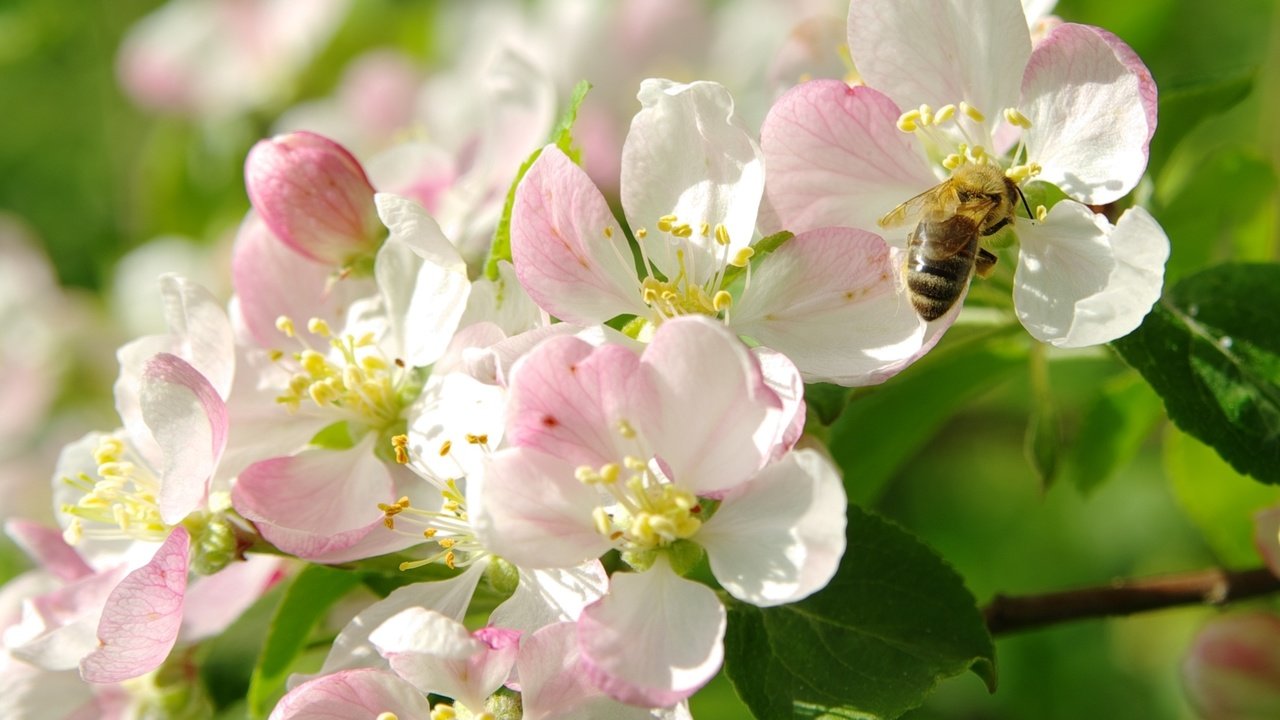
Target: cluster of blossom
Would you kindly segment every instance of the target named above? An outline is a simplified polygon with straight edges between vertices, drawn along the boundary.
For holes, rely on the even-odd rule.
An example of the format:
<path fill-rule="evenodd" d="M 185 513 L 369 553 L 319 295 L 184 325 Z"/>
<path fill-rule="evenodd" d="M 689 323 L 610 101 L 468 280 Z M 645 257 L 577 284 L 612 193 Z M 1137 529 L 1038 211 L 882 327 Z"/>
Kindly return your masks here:
<path fill-rule="evenodd" d="M 873 385 L 901 371 L 932 348 L 961 309 L 927 322 L 913 309 L 902 279 L 906 237 L 881 236 L 874 219 L 968 163 L 995 164 L 1016 182 L 1054 184 L 1067 198 L 1016 222 L 1020 251 L 1013 289 L 1018 318 L 1036 338 L 1066 348 L 1107 342 L 1136 328 L 1159 293 L 1168 239 L 1143 209 L 1128 209 L 1114 226 L 1089 208 L 1122 198 L 1141 178 L 1155 121 L 1155 86 L 1139 59 L 1115 37 L 1094 27 L 1058 23 L 1036 40 L 1016 0 L 972 4 L 854 0 L 847 37 L 863 85 L 820 79 L 792 88 L 770 109 L 756 138 L 722 84 L 646 79 L 620 155 L 620 220 L 587 174 L 561 146 L 547 144 L 516 186 L 509 214 L 510 254 L 476 273 L 516 166 L 529 149 L 518 132 L 485 132 L 442 169 L 419 147 L 392 148 L 375 173 L 332 139 L 299 131 L 260 142 L 247 157 L 246 188 L 253 207 L 235 239 L 230 306 L 176 275 L 160 280 L 167 331 L 122 346 L 115 396 L 121 429 L 89 435 L 63 450 L 55 480 L 61 530 L 12 521 L 8 531 L 42 566 L 3 590 L 0 707 L 6 716 L 63 716 L 86 706 L 105 716 L 150 698 L 142 679 L 190 656 L 180 650 L 220 632 L 301 561 L 333 564 L 404 552 L 404 574 L 437 562 L 457 573 L 447 580 L 409 583 L 359 611 L 338 635 L 319 674 L 296 678 L 271 717 L 687 717 L 686 700 L 721 668 L 727 611 L 714 590 L 686 577 L 705 560 L 719 587 L 735 600 L 765 607 L 798 601 L 826 586 L 845 552 L 845 482 L 827 455 L 804 439 L 804 382 Z M 461 623 L 482 578 L 508 597 L 475 632 Z"/>

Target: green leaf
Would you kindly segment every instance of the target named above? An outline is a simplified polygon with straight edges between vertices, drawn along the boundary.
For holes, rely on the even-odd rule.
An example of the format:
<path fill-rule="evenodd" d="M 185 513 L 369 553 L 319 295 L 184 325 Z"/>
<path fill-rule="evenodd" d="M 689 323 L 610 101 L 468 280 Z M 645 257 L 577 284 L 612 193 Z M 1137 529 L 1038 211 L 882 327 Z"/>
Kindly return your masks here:
<path fill-rule="evenodd" d="M 1236 470 L 1267 483 L 1280 483 L 1280 344 L 1280 265 L 1268 264 L 1223 264 L 1184 279 L 1156 306 L 1137 330 L 1114 344 L 1126 361 L 1140 372 L 1162 398 L 1170 418 L 1181 429 L 1216 449 Z"/>
<path fill-rule="evenodd" d="M 1198 528 L 1208 544 L 1220 561 L 1230 567 L 1254 567 L 1260 562 L 1259 554 L 1253 542 L 1253 513 L 1280 503 L 1280 488 L 1261 485 L 1236 472 L 1211 448 L 1169 425 L 1163 441 L 1163 464 L 1175 497 L 1185 513 Z"/>
<path fill-rule="evenodd" d="M 1128 371 L 1106 382 L 1082 418 L 1080 430 L 1064 459 L 1064 476 L 1082 493 L 1089 493 L 1114 477 L 1136 454 L 1162 416 L 1162 407 L 1159 398 L 1138 374 Z"/>
<path fill-rule="evenodd" d="M 1036 343 L 1032 348 L 1030 358 L 1030 377 L 1032 393 L 1032 406 L 1024 441 L 1024 453 L 1040 481 L 1042 487 L 1047 488 L 1055 479 L 1058 471 L 1062 442 L 1060 417 L 1050 387 L 1047 352 L 1044 344 Z"/>
<path fill-rule="evenodd" d="M 525 174 L 540 155 L 544 148 L 538 148 L 532 152 L 520 167 L 508 190 L 501 215 L 484 269 L 485 277 L 496 282 L 499 278 L 498 269 L 500 260 L 511 261 L 510 232 L 511 214 L 513 209 L 516 191 Z M 581 152 L 573 147 L 572 128 L 576 121 L 579 108 L 591 86 L 589 82 L 582 80 L 575 86 L 567 108 L 553 129 L 548 142 L 554 144 L 576 163 L 581 163 Z"/>
<path fill-rule="evenodd" d="M 975 398 L 1004 381 L 1024 365 L 1027 345 L 1022 338 L 1020 326 L 984 331 L 962 339 L 954 327 L 944 341 L 946 345 L 935 350 L 906 371 L 883 384 L 855 396 L 831 427 L 829 450 L 843 472 L 851 503 L 869 504 L 874 501 L 901 467 L 918 453 L 949 419 Z"/>
<path fill-rule="evenodd" d="M 248 699 L 251 716 L 255 718 L 265 718 L 283 693 L 284 685 L 294 661 L 303 650 L 313 629 L 333 604 L 362 581 L 360 575 L 319 565 L 309 565 L 292 580 L 271 621 L 263 647 L 250 681 Z"/>
<path fill-rule="evenodd" d="M 798 603 L 770 608 L 759 608 L 741 603 L 731 604 L 726 639 L 726 674 L 756 718 L 894 718 L 919 705 L 941 680 L 973 669 L 993 692 L 996 684 L 994 646 L 974 599 L 958 574 L 935 553 L 901 528 L 855 507 L 850 507 L 846 551 L 835 577 L 825 589 Z"/>
<path fill-rule="evenodd" d="M 1159 132 L 1151 139 L 1149 167 L 1155 170 L 1162 168 L 1173 149 L 1195 126 L 1210 116 L 1226 111 L 1244 99 L 1252 91 L 1256 70 L 1247 69 L 1216 77 L 1204 79 L 1181 87 L 1162 87 L 1159 96 Z"/>
<path fill-rule="evenodd" d="M 805 385 L 804 392 L 804 399 L 808 408 L 823 425 L 832 425 L 844 411 L 852 389 L 828 383 L 814 383 Z"/>

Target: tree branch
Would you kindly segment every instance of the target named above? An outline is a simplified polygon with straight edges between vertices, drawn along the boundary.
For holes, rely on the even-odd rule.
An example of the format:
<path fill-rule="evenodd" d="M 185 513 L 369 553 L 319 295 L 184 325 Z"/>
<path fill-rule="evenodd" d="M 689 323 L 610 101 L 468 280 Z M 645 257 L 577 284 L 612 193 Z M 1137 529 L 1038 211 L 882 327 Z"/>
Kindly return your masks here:
<path fill-rule="evenodd" d="M 1266 567 L 1244 571 L 1230 571 L 1214 568 L 1189 573 L 1130 580 L 1118 580 L 1109 585 L 1037 595 L 1021 596 L 996 595 L 983 611 L 987 626 L 992 635 L 1002 635 L 1081 619 L 1127 615 L 1138 612 L 1185 605 L 1202 604 L 1217 605 L 1242 599 L 1280 592 L 1280 581 Z"/>

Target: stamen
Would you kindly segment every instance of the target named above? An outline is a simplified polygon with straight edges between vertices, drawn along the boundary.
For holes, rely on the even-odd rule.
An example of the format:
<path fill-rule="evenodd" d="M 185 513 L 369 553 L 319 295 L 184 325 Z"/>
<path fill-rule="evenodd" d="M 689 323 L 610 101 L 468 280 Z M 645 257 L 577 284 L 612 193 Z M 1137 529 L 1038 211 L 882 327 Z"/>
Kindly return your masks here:
<path fill-rule="evenodd" d="M 912 133 L 918 129 L 921 118 L 921 111 L 912 109 L 901 114 L 896 124 L 899 130 L 903 132 Z"/>
<path fill-rule="evenodd" d="M 741 249 L 737 252 L 732 260 L 730 260 L 729 264 L 739 268 L 747 266 L 750 259 L 754 254 L 754 249 L 750 247 L 746 247 Z"/>
<path fill-rule="evenodd" d="M 392 444 L 394 449 L 396 462 L 403 465 L 409 463 L 408 438 L 406 434 L 400 434 L 392 437 Z"/>
<path fill-rule="evenodd" d="M 675 215 L 668 214 L 660 217 L 657 223 L 657 226 L 660 232 L 669 233 L 671 231 L 678 219 Z"/>
<path fill-rule="evenodd" d="M 1035 212 L 1035 217 L 1037 221 L 1042 222 L 1044 221 L 1047 215 L 1048 210 L 1045 205 L 1037 205 Z"/>
<path fill-rule="evenodd" d="M 713 306 L 717 312 L 721 312 L 729 308 L 732 304 L 733 299 L 731 295 L 728 291 L 721 290 L 716 293 L 713 299 Z"/>
<path fill-rule="evenodd" d="M 962 101 L 959 105 L 960 112 L 967 116 L 976 123 L 981 123 L 985 122 L 985 114 L 965 101 Z"/>
<path fill-rule="evenodd" d="M 452 446 L 451 440 L 446 439 L 441 445 L 439 449 L 439 455 L 443 457 L 449 454 Z"/>
<path fill-rule="evenodd" d="M 295 328 L 292 320 L 287 316 L 281 315 L 276 320 L 276 329 L 290 338 L 295 337 Z"/>
<path fill-rule="evenodd" d="M 709 237 L 711 230 L 711 226 L 705 221 L 701 223 L 699 230 L 702 237 Z"/>
<path fill-rule="evenodd" d="M 644 227 L 638 227 L 634 232 L 635 237 L 638 239 L 643 239 L 647 237 L 648 233 L 647 229 Z"/>
<path fill-rule="evenodd" d="M 1032 124 L 1028 117 L 1015 108 L 1010 107 L 1005 109 L 1002 113 L 1009 124 L 1025 129 L 1031 128 Z"/>
<path fill-rule="evenodd" d="M 715 238 L 717 243 L 723 246 L 728 246 L 730 243 L 730 237 L 727 229 L 725 225 L 721 223 L 716 225 L 715 230 Z"/>
<path fill-rule="evenodd" d="M 632 425 L 625 419 L 621 419 L 617 421 L 617 430 L 621 436 L 627 439 L 632 439 L 636 437 L 636 432 Z"/>
<path fill-rule="evenodd" d="M 693 229 L 688 223 L 682 223 L 671 228 L 670 233 L 674 236 L 682 239 L 691 237 L 693 233 Z"/>
<path fill-rule="evenodd" d="M 945 105 L 936 112 L 933 123 L 935 126 L 940 125 L 952 119 L 956 112 L 956 106 L 952 104 Z"/>
<path fill-rule="evenodd" d="M 611 239 L 613 236 L 613 231 L 611 226 L 606 226 L 603 230 L 603 234 L 606 239 Z"/>
<path fill-rule="evenodd" d="M 312 333 L 326 338 L 332 335 L 331 330 L 327 322 L 321 318 L 313 317 L 308 322 L 308 331 Z"/>

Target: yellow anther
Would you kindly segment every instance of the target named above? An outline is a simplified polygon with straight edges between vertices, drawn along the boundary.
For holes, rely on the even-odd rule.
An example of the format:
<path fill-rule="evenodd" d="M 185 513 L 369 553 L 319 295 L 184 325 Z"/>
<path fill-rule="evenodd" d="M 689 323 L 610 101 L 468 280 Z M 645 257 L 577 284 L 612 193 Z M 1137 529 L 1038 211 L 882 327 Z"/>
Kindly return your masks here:
<path fill-rule="evenodd" d="M 632 425 L 625 419 L 619 419 L 616 424 L 617 430 L 622 437 L 630 440 L 636 436 L 636 432 Z"/>
<path fill-rule="evenodd" d="M 318 352 L 311 350 L 306 350 L 301 353 L 299 359 L 302 367 L 312 378 L 319 378 L 328 375 L 328 364 L 326 358 Z"/>
<path fill-rule="evenodd" d="M 624 457 L 624 464 L 627 469 L 634 471 L 643 471 L 647 469 L 647 465 L 645 461 L 637 457 L 628 455 Z"/>
<path fill-rule="evenodd" d="M 701 223 L 699 230 L 700 235 L 704 237 L 709 237 L 711 230 L 711 226 L 705 221 Z"/>
<path fill-rule="evenodd" d="M 119 439 L 107 437 L 101 440 L 95 449 L 94 454 L 95 462 L 99 465 L 119 461 L 124 449 L 123 443 Z"/>
<path fill-rule="evenodd" d="M 373 355 L 368 355 L 360 359 L 360 364 L 363 369 L 367 371 L 375 371 L 382 370 L 387 368 L 387 363 L 381 356 Z"/>
<path fill-rule="evenodd" d="M 730 293 L 724 290 L 720 290 L 713 296 L 713 306 L 717 312 L 723 311 L 732 305 L 733 299 Z"/>
<path fill-rule="evenodd" d="M 620 473 L 620 467 L 615 463 L 608 463 L 600 468 L 599 476 L 604 484 L 612 484 L 616 482 Z"/>
<path fill-rule="evenodd" d="M 952 119 L 956 112 L 956 106 L 953 104 L 948 104 L 938 109 L 932 121 L 934 125 L 940 125 Z"/>
<path fill-rule="evenodd" d="M 423 536 L 427 539 L 431 539 L 435 537 L 438 533 L 438 529 L 434 528 L 428 528 L 423 531 Z"/>
<path fill-rule="evenodd" d="M 722 246 L 728 246 L 730 243 L 730 237 L 726 226 L 722 224 L 717 224 L 715 228 L 715 239 L 717 243 Z"/>
<path fill-rule="evenodd" d="M 693 229 L 688 223 L 682 223 L 671 228 L 670 233 L 676 237 L 685 238 L 691 237 L 693 233 Z"/>
<path fill-rule="evenodd" d="M 374 333 L 368 332 L 358 338 L 355 343 L 355 347 L 367 347 L 374 344 L 376 340 Z"/>
<path fill-rule="evenodd" d="M 968 149 L 967 153 L 970 159 L 977 164 L 981 164 L 985 162 L 988 157 L 984 147 L 976 145 Z"/>
<path fill-rule="evenodd" d="M 322 407 L 327 405 L 337 398 L 337 394 L 331 386 L 326 383 L 314 383 L 309 386 L 308 391 L 309 396 L 315 404 Z"/>
<path fill-rule="evenodd" d="M 392 437 L 392 443 L 395 453 L 395 459 L 398 464 L 406 464 L 409 462 L 408 443 L 408 437 L 404 434 L 399 434 Z"/>
<path fill-rule="evenodd" d="M 648 234 L 647 229 L 643 227 L 638 227 L 634 233 L 636 238 L 641 239 L 645 238 Z"/>
<path fill-rule="evenodd" d="M 933 124 L 934 113 L 930 105 L 926 104 L 921 104 L 918 109 L 919 115 L 919 124 L 925 126 Z"/>
<path fill-rule="evenodd" d="M 269 351 L 268 358 L 273 362 L 279 362 L 284 356 L 285 354 L 282 350 L 274 349 Z"/>
<path fill-rule="evenodd" d="M 1004 117 L 1009 124 L 1025 129 L 1029 129 L 1032 125 L 1031 121 L 1025 115 L 1015 108 L 1006 108 L 1003 113 Z"/>
<path fill-rule="evenodd" d="M 449 454 L 452 446 L 451 440 L 445 440 L 441 445 L 439 449 L 439 455 L 443 457 Z"/>
<path fill-rule="evenodd" d="M 916 131 L 921 120 L 921 113 L 917 110 L 910 110 L 903 113 L 897 121 L 897 126 L 900 131 L 911 133 Z"/>
<path fill-rule="evenodd" d="M 660 232 L 670 232 L 678 220 L 677 216 L 668 214 L 670 215 L 665 215 L 659 218 L 657 225 Z"/>
<path fill-rule="evenodd" d="M 575 469 L 575 478 L 581 483 L 589 485 L 597 483 L 601 478 L 594 468 L 584 465 Z"/>
<path fill-rule="evenodd" d="M 468 443 L 475 445 L 486 445 L 488 442 L 487 434 L 466 434 L 466 439 Z"/>
<path fill-rule="evenodd" d="M 1044 221 L 1047 215 L 1048 210 L 1045 205 L 1038 205 L 1035 210 L 1035 216 L 1037 221 Z"/>
<path fill-rule="evenodd" d="M 642 299 L 645 304 L 651 306 L 657 302 L 658 298 L 658 291 L 652 287 L 647 287 L 642 290 Z"/>
<path fill-rule="evenodd" d="M 750 259 L 754 254 L 754 249 L 750 247 L 746 247 L 739 250 L 729 262 L 730 265 L 737 267 L 745 267 L 748 263 Z"/>
<path fill-rule="evenodd" d="M 603 230 L 603 234 L 605 238 L 610 239 L 613 237 L 613 231 L 611 226 L 606 226 Z"/>
<path fill-rule="evenodd" d="M 942 162 L 943 167 L 949 170 L 953 170 L 965 163 L 965 158 L 958 154 L 952 153 L 945 158 Z"/>
<path fill-rule="evenodd" d="M 592 517 L 594 526 L 596 531 L 600 534 L 608 537 L 612 531 L 612 519 L 608 514 L 603 507 L 597 507 L 593 510 Z"/>
<path fill-rule="evenodd" d="M 449 538 L 439 539 L 438 544 L 442 549 L 449 549 L 453 548 L 456 544 L 456 540 Z"/>
<path fill-rule="evenodd" d="M 295 337 L 295 328 L 292 319 L 287 316 L 281 315 L 276 320 L 276 328 L 288 337 Z"/>
<path fill-rule="evenodd" d="M 331 330 L 327 322 L 321 318 L 313 317 L 308 322 L 307 328 L 310 333 L 325 337 L 329 337 L 332 335 Z"/>
<path fill-rule="evenodd" d="M 980 123 L 985 122 L 985 116 L 981 111 L 964 101 L 959 104 L 959 110 L 975 122 Z"/>
<path fill-rule="evenodd" d="M 447 567 L 451 569 L 456 569 L 456 556 L 453 551 L 449 551 L 445 553 L 444 561 Z"/>
<path fill-rule="evenodd" d="M 386 711 L 381 713 L 376 716 L 375 720 L 399 720 L 397 715 L 394 712 Z"/>
<path fill-rule="evenodd" d="M 448 704 L 437 704 L 431 709 L 430 720 L 454 720 L 457 716 L 453 707 Z"/>

